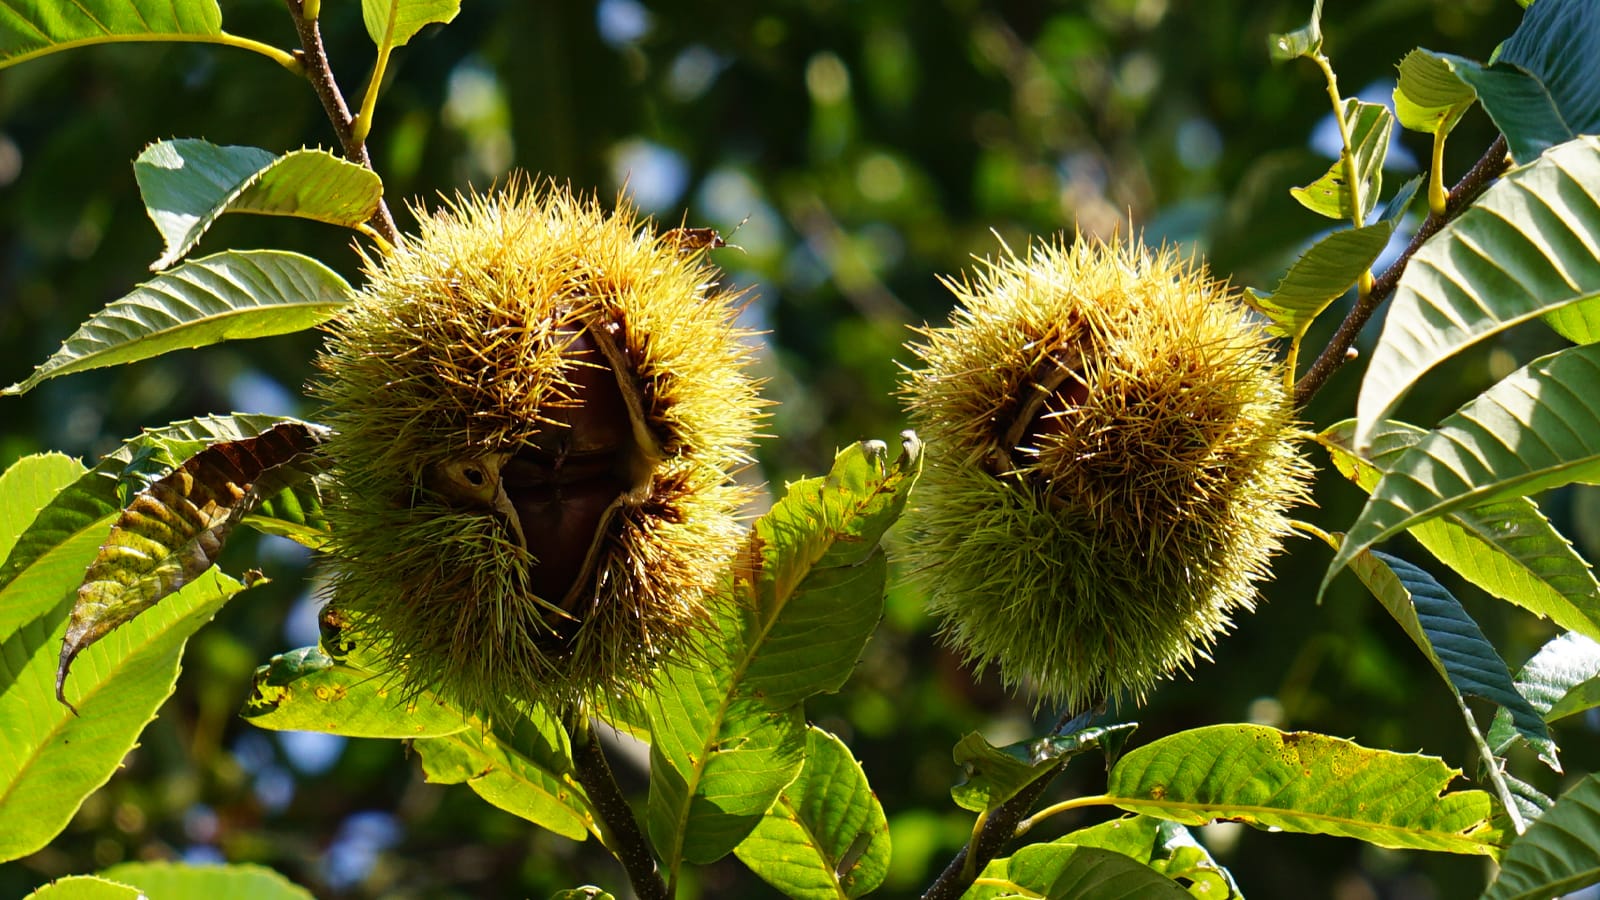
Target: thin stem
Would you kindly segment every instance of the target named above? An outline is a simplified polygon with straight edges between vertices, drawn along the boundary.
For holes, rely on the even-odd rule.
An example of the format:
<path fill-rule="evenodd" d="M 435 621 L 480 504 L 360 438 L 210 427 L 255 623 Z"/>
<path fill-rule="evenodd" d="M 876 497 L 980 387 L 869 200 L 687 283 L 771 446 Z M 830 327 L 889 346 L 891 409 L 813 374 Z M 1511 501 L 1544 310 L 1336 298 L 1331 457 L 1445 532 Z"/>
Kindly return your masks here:
<path fill-rule="evenodd" d="M 970 887 L 976 876 L 1017 833 L 1018 824 L 1064 766 L 1064 761 L 987 814 L 987 820 L 972 840 L 958 852 L 941 874 L 922 896 L 922 900 L 956 900 Z"/>
<path fill-rule="evenodd" d="M 1406 266 L 1418 248 L 1461 212 L 1496 178 L 1508 168 L 1507 144 L 1501 135 L 1473 167 L 1451 190 L 1442 216 L 1430 214 L 1400 256 L 1374 281 L 1371 291 L 1360 297 L 1341 323 L 1330 341 L 1295 387 L 1295 404 L 1303 408 L 1333 373 L 1351 357 L 1351 350 L 1361 330 L 1377 309 L 1393 293 Z"/>
<path fill-rule="evenodd" d="M 608 847 L 627 872 L 634 892 L 640 900 L 665 900 L 671 895 L 659 872 L 656 861 L 628 802 L 618 786 L 589 720 L 581 716 L 568 724 L 577 778 L 609 836 Z"/>
<path fill-rule="evenodd" d="M 1297 520 L 1291 520 L 1290 524 L 1292 528 L 1317 538 L 1323 541 L 1336 551 L 1341 547 L 1340 539 L 1326 531 L 1308 522 Z"/>
<path fill-rule="evenodd" d="M 1040 822 L 1054 815 L 1075 809 L 1100 805 L 1105 805 L 1111 802 L 1106 795 L 1075 798 L 1053 804 L 1028 817 L 1018 824 L 1015 833 L 1018 837 L 1027 832 Z"/>
<path fill-rule="evenodd" d="M 352 118 L 344 98 L 337 85 L 327 59 L 317 19 L 306 16 L 306 0 L 285 0 L 301 41 L 300 59 L 312 84 L 339 139 L 346 158 L 371 170 L 372 165 L 364 140 L 356 138 L 352 130 Z M 369 223 L 391 246 L 398 241 L 398 232 L 391 213 L 386 203 L 380 200 L 378 211 Z"/>
<path fill-rule="evenodd" d="M 1362 199 L 1362 186 L 1359 179 L 1350 138 L 1349 125 L 1345 118 L 1342 99 L 1338 88 L 1336 76 L 1327 57 L 1319 52 L 1310 57 L 1324 74 L 1327 92 L 1332 104 L 1341 142 L 1341 160 L 1350 197 L 1352 223 L 1357 229 L 1364 226 L 1364 213 Z"/>
<path fill-rule="evenodd" d="M 1429 190 L 1428 194 L 1430 214 L 1436 216 L 1444 216 L 1449 197 L 1444 186 L 1443 175 L 1443 153 L 1447 134 L 1442 128 L 1434 133 L 1431 158 L 1431 170 L 1429 174 Z"/>
<path fill-rule="evenodd" d="M 1455 691 L 1456 700 L 1485 769 L 1486 773 L 1510 819 L 1515 833 L 1519 835 L 1525 832 L 1527 825 L 1517 807 L 1509 785 L 1506 781 L 1494 754 L 1482 734 L 1472 713 L 1460 693 Z"/>

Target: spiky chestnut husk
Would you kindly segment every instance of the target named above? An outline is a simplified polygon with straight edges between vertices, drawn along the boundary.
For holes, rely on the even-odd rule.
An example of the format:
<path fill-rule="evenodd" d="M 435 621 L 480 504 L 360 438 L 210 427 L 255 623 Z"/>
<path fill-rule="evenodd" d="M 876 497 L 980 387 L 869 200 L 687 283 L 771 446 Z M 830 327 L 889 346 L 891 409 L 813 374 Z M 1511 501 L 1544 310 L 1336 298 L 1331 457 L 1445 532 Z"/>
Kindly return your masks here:
<path fill-rule="evenodd" d="M 1041 702 L 1060 700 L 1079 711 L 1126 691 L 1139 701 L 1154 684 L 1204 656 L 1236 611 L 1252 609 L 1271 556 L 1290 529 L 1286 509 L 1307 499 L 1308 466 L 1300 457 L 1283 370 L 1261 330 L 1223 284 L 1170 250 L 1059 239 L 1018 258 L 1008 248 L 963 281 L 945 281 L 960 302 L 949 327 L 925 329 L 912 349 L 924 364 L 903 385 L 915 426 L 928 442 L 927 468 L 908 515 L 907 553 L 947 639 L 975 668 L 997 663 L 1008 688 L 1029 681 Z"/>
<path fill-rule="evenodd" d="M 335 433 L 326 443 L 341 501 L 331 509 L 332 599 L 356 641 L 364 634 L 410 690 L 434 689 L 478 712 L 528 700 L 568 709 L 647 682 L 657 658 L 683 647 L 710 619 L 707 596 L 734 548 L 750 489 L 734 482 L 762 417 L 745 332 L 734 325 L 741 297 L 720 288 L 702 253 L 655 233 L 623 199 L 612 214 L 565 188 L 516 182 L 491 196 L 462 197 L 431 214 L 418 211 L 419 231 L 366 263 L 366 287 L 333 324 L 314 390 Z"/>

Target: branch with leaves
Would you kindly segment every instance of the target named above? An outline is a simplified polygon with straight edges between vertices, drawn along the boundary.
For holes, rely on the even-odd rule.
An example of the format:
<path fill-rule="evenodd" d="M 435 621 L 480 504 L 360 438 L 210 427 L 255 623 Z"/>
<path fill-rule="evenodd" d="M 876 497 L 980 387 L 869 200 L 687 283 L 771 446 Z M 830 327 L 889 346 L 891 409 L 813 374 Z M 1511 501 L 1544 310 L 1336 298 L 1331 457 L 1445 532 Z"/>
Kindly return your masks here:
<path fill-rule="evenodd" d="M 1401 60 L 1394 110 L 1341 95 L 1316 10 L 1307 26 L 1275 39 L 1281 56 L 1311 59 L 1323 74 L 1342 144 L 1339 160 L 1293 196 L 1337 225 L 1254 302 L 1296 356 L 1311 324 L 1353 287 L 1357 302 L 1302 378 L 1285 384 L 1302 407 L 1348 357 L 1359 332 L 1379 305 L 1391 305 L 1353 416 L 1315 436 L 1338 470 L 1372 498 L 1342 536 L 1309 524 L 1336 552 L 1321 587 L 1348 566 L 1449 688 L 1477 757 L 1481 787 L 1455 787 L 1463 772 L 1435 757 L 1372 748 L 1326 735 L 1240 723 L 1169 733 L 1122 754 L 1131 723 L 1083 727 L 998 748 L 971 734 L 956 747 L 955 804 L 975 816 L 971 838 L 924 894 L 942 900 L 977 891 L 1083 897 L 1110 885 L 1151 897 L 1238 896 L 1238 886 L 1186 829 L 1217 820 L 1502 861 L 1486 898 L 1547 894 L 1600 880 L 1599 836 L 1600 776 L 1585 775 L 1560 799 L 1543 795 L 1515 775 L 1506 755 L 1520 745 L 1554 773 L 1561 770 L 1554 721 L 1600 707 L 1600 580 L 1531 497 L 1600 475 L 1600 267 L 1600 97 L 1569 59 L 1600 56 L 1600 14 L 1593 3 L 1539 0 L 1490 64 L 1418 49 Z M 650 746 L 650 793 L 631 800 L 618 786 L 590 721 L 567 722 L 535 703 L 500 721 L 428 688 L 396 693 L 384 653 L 338 637 L 274 657 L 257 671 L 243 715 L 257 727 L 409 741 L 430 782 L 460 785 L 532 825 L 578 842 L 594 836 L 618 859 L 638 897 L 674 897 L 688 868 L 732 857 L 788 895 L 859 897 L 888 877 L 889 817 L 845 741 L 806 720 L 808 699 L 844 688 L 883 614 L 890 570 L 881 540 L 906 508 L 922 468 L 922 443 L 906 432 L 897 451 L 873 440 L 845 447 L 822 476 L 796 481 L 745 536 L 705 631 L 682 657 L 663 661 L 644 701 L 601 717 Z M 1 474 L 0 624 L 10 668 L 0 702 L 11 768 L 0 775 L 0 859 L 17 859 L 49 845 L 133 746 L 172 688 L 186 639 L 257 578 L 232 579 L 214 567 L 226 539 L 241 527 L 323 548 L 334 538 L 326 515 L 339 501 L 311 452 L 327 429 L 289 419 L 238 414 L 178 422 L 144 431 L 90 468 L 60 455 L 31 455 Z M 15 397 L 55 378 L 227 340 L 310 329 L 347 309 L 356 291 L 318 259 L 279 250 L 232 250 L 190 258 L 210 226 L 225 213 L 288 215 L 346 226 L 388 246 L 399 239 L 367 146 L 394 49 L 457 11 L 454 0 L 391 0 L 361 5 L 378 56 L 355 114 L 336 83 L 321 39 L 318 0 L 287 0 L 302 46 L 293 54 L 224 31 L 214 2 L 173 2 L 158 16 L 132 0 L 80 0 L 94 24 L 54 6 L 22 26 L 0 15 L 0 67 L 89 42 L 176 41 L 245 48 L 309 79 L 345 152 L 224 147 L 193 139 L 156 141 L 134 163 L 141 194 L 165 245 L 151 278 L 94 315 L 31 375 L 0 393 Z M 1535 319 L 1575 344 L 1522 366 L 1430 428 L 1391 419 L 1399 403 L 1441 361 Z M 1552 621 L 1563 631 L 1515 672 L 1440 578 L 1377 545 L 1403 532 L 1487 595 Z M 1375 276 L 1372 269 L 1421 186 L 1420 178 L 1383 199 L 1383 158 L 1395 123 L 1433 138 L 1426 218 L 1399 259 Z M 1485 108 L 1503 135 L 1451 190 L 1441 170 L 1447 134 L 1475 104 Z M 1106 758 L 1105 792 L 1045 802 L 1069 758 Z M 1121 818 L 1013 848 L 1039 822 L 1086 808 L 1121 811 Z M 153 873 L 137 868 L 87 878 L 136 884 Z M 1489 727 L 1475 720 L 1468 695 L 1493 705 Z"/>

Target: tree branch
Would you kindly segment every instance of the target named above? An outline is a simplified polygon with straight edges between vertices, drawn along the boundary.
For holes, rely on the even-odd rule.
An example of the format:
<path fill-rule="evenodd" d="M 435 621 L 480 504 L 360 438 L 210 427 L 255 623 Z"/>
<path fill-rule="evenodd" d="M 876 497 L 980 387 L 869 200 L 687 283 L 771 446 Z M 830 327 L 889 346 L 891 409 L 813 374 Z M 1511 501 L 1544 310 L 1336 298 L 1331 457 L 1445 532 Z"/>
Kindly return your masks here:
<path fill-rule="evenodd" d="M 612 851 L 627 873 L 634 892 L 640 900 L 665 900 L 669 895 L 653 854 L 626 799 L 618 786 L 589 720 L 580 716 L 569 724 L 576 776 L 602 820 L 601 825 L 609 835 Z"/>
<path fill-rule="evenodd" d="M 352 128 L 352 116 L 335 80 L 327 59 L 317 18 L 306 16 L 305 0 L 285 0 L 303 47 L 296 54 L 304 66 L 308 78 L 322 103 L 339 140 L 346 158 L 369 169 L 373 169 L 364 139 L 355 138 Z M 397 227 L 386 202 L 380 199 L 378 209 L 368 224 L 388 243 L 392 244 L 398 241 Z"/>
<path fill-rule="evenodd" d="M 991 812 L 975 839 L 960 850 L 937 879 L 922 896 L 922 900 L 956 900 L 971 886 L 977 875 L 1016 834 L 1018 826 L 1048 786 L 1064 768 L 1067 760 L 1063 759 L 1053 770 L 1038 778 Z M 968 865 L 969 856 L 973 859 L 972 865 Z"/>
<path fill-rule="evenodd" d="M 1393 293 L 1404 270 L 1417 249 L 1470 204 L 1489 184 L 1509 167 L 1505 137 L 1499 136 L 1471 169 L 1450 191 L 1443 215 L 1429 215 L 1402 253 L 1373 283 L 1372 290 L 1359 300 L 1343 320 L 1328 344 L 1297 383 L 1295 389 L 1295 406 L 1304 407 L 1335 371 L 1352 357 L 1351 350 L 1361 330 L 1376 311 Z"/>

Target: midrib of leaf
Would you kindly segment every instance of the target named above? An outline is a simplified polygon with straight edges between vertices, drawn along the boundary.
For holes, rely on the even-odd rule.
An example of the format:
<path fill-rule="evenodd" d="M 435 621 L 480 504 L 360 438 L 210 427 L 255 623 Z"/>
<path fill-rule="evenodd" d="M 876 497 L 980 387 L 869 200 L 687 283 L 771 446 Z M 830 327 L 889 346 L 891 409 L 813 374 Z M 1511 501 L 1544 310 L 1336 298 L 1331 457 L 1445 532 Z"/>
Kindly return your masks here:
<path fill-rule="evenodd" d="M 1480 854 L 1494 856 L 1502 851 L 1500 846 L 1471 838 L 1459 832 L 1428 831 L 1391 824 L 1285 808 L 1234 803 L 1205 804 L 1186 801 L 1155 800 L 1148 798 L 1131 798 L 1109 795 L 1099 795 L 1080 799 L 1073 806 L 1109 805 L 1135 812 L 1146 810 L 1178 810 L 1214 818 L 1232 817 L 1237 814 L 1252 815 L 1259 821 L 1264 814 L 1267 818 L 1302 819 L 1341 825 L 1351 828 L 1388 834 L 1433 837 L 1452 843 L 1460 842 L 1482 849 Z"/>

